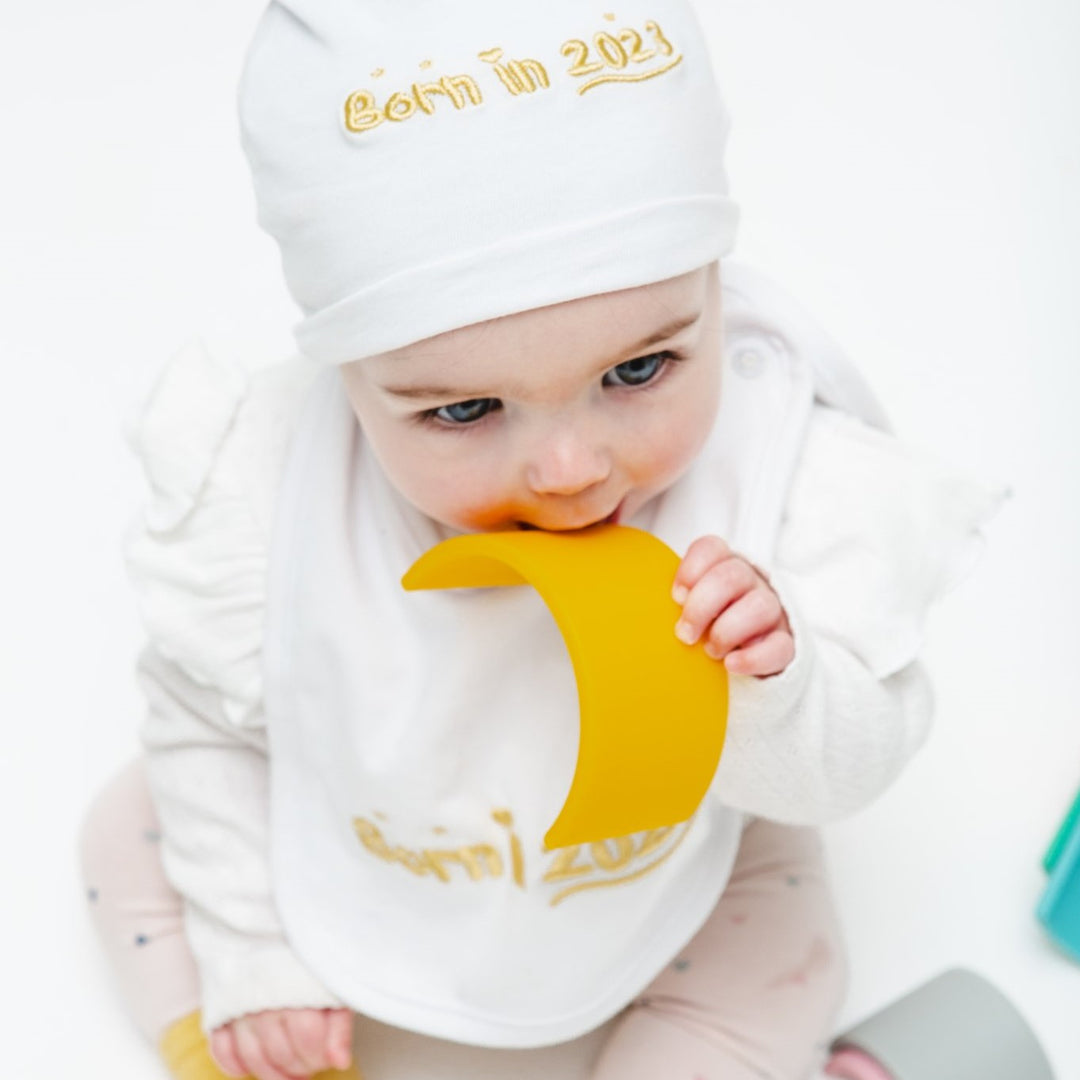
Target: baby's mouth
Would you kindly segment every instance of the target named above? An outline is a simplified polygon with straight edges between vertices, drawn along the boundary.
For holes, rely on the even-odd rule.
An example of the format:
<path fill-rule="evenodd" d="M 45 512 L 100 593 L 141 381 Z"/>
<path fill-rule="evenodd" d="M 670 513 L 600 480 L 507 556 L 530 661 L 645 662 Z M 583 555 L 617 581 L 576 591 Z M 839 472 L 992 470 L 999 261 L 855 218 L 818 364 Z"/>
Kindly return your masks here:
<path fill-rule="evenodd" d="M 622 507 L 622 502 L 605 518 L 587 523 L 583 525 L 566 528 L 559 528 L 545 529 L 540 526 L 524 521 L 516 521 L 516 526 L 519 530 L 528 531 L 575 532 L 602 525 L 618 524 Z"/>

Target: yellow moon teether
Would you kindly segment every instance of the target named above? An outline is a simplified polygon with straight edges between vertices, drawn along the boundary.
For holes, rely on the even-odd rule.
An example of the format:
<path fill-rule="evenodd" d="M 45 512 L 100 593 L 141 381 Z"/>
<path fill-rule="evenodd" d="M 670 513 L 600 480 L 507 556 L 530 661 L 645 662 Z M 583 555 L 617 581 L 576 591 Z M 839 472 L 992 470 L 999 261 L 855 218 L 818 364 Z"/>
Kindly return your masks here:
<path fill-rule="evenodd" d="M 576 677 L 580 715 L 580 740 L 575 774 L 563 808 L 544 838 L 548 848 L 598 841 L 679 822 L 692 816 L 711 783 L 721 754 L 726 727 L 728 685 L 724 666 L 706 656 L 700 643 L 692 648 L 678 641 L 672 632 L 680 610 L 669 594 L 680 559 L 670 548 L 652 535 L 630 527 L 608 525 L 569 534 L 532 531 L 467 534 L 443 542 L 420 557 L 401 582 L 409 590 L 532 584 L 548 606 L 565 640 Z"/>

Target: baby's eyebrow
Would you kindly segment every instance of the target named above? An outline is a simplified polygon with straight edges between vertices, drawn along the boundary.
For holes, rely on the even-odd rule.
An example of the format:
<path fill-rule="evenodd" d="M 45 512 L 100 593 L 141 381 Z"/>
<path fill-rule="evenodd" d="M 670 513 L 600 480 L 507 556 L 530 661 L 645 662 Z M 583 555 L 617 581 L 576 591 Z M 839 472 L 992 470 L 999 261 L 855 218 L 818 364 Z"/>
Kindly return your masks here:
<path fill-rule="evenodd" d="M 436 399 L 451 398 L 462 401 L 476 399 L 484 395 L 474 394 L 460 389 L 441 386 L 391 386 L 383 388 L 384 392 L 390 395 L 407 399 Z"/>
<path fill-rule="evenodd" d="M 638 353 L 642 350 L 660 342 L 667 340 L 698 321 L 702 313 L 698 311 L 674 320 L 650 334 L 644 339 L 627 349 L 626 353 Z"/>
<path fill-rule="evenodd" d="M 439 399 L 461 401 L 481 399 L 490 395 L 483 392 L 464 390 L 459 387 L 451 387 L 440 385 L 404 385 L 383 387 L 383 392 L 389 395 L 405 399 Z M 658 343 L 669 339 L 698 321 L 702 314 L 698 311 L 673 320 L 649 334 L 643 339 L 622 351 L 620 355 L 633 357 L 640 354 L 644 350 Z"/>

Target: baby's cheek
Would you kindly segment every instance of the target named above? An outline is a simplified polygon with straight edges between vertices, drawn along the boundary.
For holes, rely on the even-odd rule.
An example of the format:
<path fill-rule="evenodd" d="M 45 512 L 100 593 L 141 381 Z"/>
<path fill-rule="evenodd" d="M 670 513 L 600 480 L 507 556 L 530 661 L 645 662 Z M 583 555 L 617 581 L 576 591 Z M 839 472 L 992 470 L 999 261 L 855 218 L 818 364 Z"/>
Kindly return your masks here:
<path fill-rule="evenodd" d="M 682 476 L 699 454 L 707 438 L 711 425 L 711 414 L 703 413 L 688 418 L 689 422 L 675 423 L 664 421 L 651 426 L 646 438 L 641 440 L 640 446 L 643 451 L 636 460 L 637 482 L 641 485 L 650 488 L 655 494 L 667 488 Z"/>
<path fill-rule="evenodd" d="M 423 513 L 446 525 L 468 531 L 486 531 L 503 525 L 513 517 L 513 508 L 505 498 L 502 491 L 474 469 L 440 471 L 431 468 L 423 476 L 411 475 L 406 482 L 397 485 L 400 493 Z"/>
<path fill-rule="evenodd" d="M 453 507 L 457 518 L 450 524 L 474 532 L 486 532 L 506 528 L 517 519 L 519 511 L 515 503 L 496 498 L 486 500 L 482 497 L 472 501 L 464 500 Z"/>

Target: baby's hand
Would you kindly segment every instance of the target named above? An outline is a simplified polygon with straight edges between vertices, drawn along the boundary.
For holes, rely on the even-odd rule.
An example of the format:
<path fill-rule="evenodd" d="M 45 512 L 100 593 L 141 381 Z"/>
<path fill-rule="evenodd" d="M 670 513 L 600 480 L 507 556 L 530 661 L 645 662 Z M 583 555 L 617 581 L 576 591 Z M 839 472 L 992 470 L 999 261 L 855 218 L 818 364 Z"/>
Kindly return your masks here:
<path fill-rule="evenodd" d="M 232 1077 L 254 1076 L 258 1080 L 299 1080 L 328 1069 L 347 1069 L 351 1061 L 352 1013 L 346 1009 L 283 1009 L 264 1011 L 243 1016 L 214 1030 L 210 1038 L 210 1052 L 222 1070 Z"/>
<path fill-rule="evenodd" d="M 723 661 L 728 671 L 734 674 L 765 676 L 781 673 L 794 658 L 794 643 L 788 619 L 778 597 L 763 576 L 747 561 L 733 552 L 723 540 L 715 536 L 706 536 L 695 541 L 688 550 L 677 572 L 673 588 L 673 597 L 684 609 L 675 631 L 680 640 L 691 645 L 706 635 L 705 651 L 712 658 Z"/>

